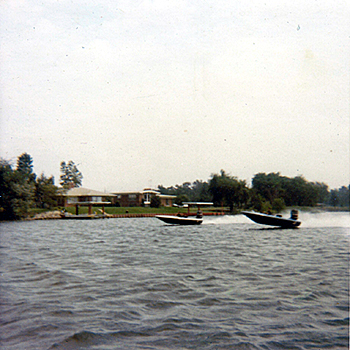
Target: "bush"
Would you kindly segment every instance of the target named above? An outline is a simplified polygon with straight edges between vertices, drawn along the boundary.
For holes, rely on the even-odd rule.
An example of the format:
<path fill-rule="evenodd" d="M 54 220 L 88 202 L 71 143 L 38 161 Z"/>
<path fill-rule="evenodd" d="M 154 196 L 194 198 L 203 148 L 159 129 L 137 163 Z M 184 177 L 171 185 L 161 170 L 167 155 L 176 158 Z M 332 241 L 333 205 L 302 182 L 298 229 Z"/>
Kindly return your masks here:
<path fill-rule="evenodd" d="M 272 209 L 277 212 L 281 212 L 286 206 L 284 201 L 283 198 L 276 198 L 275 200 L 274 198 L 272 205 Z"/>
<path fill-rule="evenodd" d="M 150 203 L 150 207 L 155 208 L 159 208 L 161 203 L 160 200 L 161 199 L 157 196 L 152 196 L 151 199 Z"/>

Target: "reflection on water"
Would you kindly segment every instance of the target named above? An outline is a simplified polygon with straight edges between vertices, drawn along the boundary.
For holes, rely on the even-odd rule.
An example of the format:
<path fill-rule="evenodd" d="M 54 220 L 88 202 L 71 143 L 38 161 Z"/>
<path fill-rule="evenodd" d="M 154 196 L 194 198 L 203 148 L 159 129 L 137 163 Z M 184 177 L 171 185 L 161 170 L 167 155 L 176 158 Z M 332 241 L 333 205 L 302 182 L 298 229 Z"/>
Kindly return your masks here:
<path fill-rule="evenodd" d="M 1 347 L 8 350 L 17 349 L 291 349 L 348 348 L 348 293 L 349 215 L 336 213 L 314 214 L 300 213 L 301 227 L 295 230 L 265 229 L 242 216 L 206 218 L 202 226 L 179 227 L 166 225 L 153 218 L 95 220 L 89 221 L 45 221 L 1 223 L 1 292 Z"/>

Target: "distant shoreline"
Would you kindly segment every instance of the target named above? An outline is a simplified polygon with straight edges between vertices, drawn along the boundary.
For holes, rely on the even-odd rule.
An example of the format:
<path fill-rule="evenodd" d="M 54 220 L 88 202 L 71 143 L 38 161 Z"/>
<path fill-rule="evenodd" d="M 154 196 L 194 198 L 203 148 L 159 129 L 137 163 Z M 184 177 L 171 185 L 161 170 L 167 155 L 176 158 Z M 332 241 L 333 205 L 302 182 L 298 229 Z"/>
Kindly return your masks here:
<path fill-rule="evenodd" d="M 124 207 L 119 209 L 124 211 L 124 213 L 117 213 L 111 214 L 106 211 L 106 215 L 100 214 L 94 214 L 89 216 L 85 213 L 81 214 L 77 216 L 72 214 L 67 215 L 72 215 L 72 219 L 77 219 L 77 220 L 86 218 L 97 219 L 122 218 L 139 218 L 154 217 L 157 215 L 173 215 L 180 210 L 173 211 L 165 210 L 160 210 L 156 212 L 147 212 L 150 208 L 138 208 L 138 212 L 128 212 L 133 209 Z M 53 211 L 47 211 L 40 213 L 34 215 L 34 216 L 23 219 L 23 221 L 44 220 L 66 220 L 70 218 L 62 218 L 62 211 L 55 210 Z M 333 212 L 350 212 L 349 208 L 341 207 L 292 207 L 294 208 L 299 210 L 299 211 L 312 213 Z M 224 209 L 224 211 L 217 207 L 215 211 L 202 212 L 204 216 L 214 216 L 233 215 L 237 215 L 241 213 L 239 212 L 233 214 Z M 193 211 L 190 215 L 196 215 Z M 286 208 L 285 210 L 290 210 L 290 208 Z M 183 209 L 181 212 L 185 212 Z"/>
<path fill-rule="evenodd" d="M 85 214 L 75 215 L 70 215 L 63 217 L 61 211 L 48 211 L 48 212 L 37 214 L 33 217 L 24 219 L 24 221 L 43 220 L 62 220 L 77 219 L 75 220 L 84 219 L 102 219 L 125 218 L 139 218 L 154 217 L 157 215 L 173 215 L 170 213 L 166 213 L 162 212 L 156 213 L 135 213 L 113 214 L 95 214 L 89 215 Z M 223 212 L 207 212 L 202 214 L 204 216 L 222 216 L 226 214 Z M 195 216 L 195 213 L 190 213 L 190 216 Z"/>

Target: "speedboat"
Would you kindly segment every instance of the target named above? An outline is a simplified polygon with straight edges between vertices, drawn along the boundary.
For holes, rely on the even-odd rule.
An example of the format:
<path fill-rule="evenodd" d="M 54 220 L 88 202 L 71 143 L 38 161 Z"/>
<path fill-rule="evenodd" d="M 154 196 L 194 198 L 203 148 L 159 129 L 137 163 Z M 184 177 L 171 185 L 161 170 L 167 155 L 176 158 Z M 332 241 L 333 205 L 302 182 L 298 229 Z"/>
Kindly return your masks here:
<path fill-rule="evenodd" d="M 185 202 L 182 206 L 188 208 L 188 213 L 187 215 L 180 213 L 177 215 L 156 215 L 155 217 L 160 220 L 168 224 L 177 225 L 200 225 L 203 221 L 203 214 L 201 210 L 200 211 L 200 206 L 208 205 L 211 206 L 214 204 L 211 202 Z M 197 206 L 198 208 L 196 215 L 190 214 L 190 207 L 192 206 Z"/>
<path fill-rule="evenodd" d="M 203 222 L 203 218 L 198 218 L 195 216 L 191 217 L 183 216 L 163 215 L 156 215 L 155 217 L 164 222 L 169 224 L 178 225 L 199 225 Z"/>
<path fill-rule="evenodd" d="M 291 217 L 289 218 L 284 218 L 280 215 L 276 215 L 261 213 L 254 212 L 242 211 L 242 215 L 243 214 L 253 221 L 259 224 L 267 225 L 272 226 L 283 228 L 294 228 L 299 227 L 301 223 L 298 219 L 298 211 L 293 209 L 291 212 Z"/>

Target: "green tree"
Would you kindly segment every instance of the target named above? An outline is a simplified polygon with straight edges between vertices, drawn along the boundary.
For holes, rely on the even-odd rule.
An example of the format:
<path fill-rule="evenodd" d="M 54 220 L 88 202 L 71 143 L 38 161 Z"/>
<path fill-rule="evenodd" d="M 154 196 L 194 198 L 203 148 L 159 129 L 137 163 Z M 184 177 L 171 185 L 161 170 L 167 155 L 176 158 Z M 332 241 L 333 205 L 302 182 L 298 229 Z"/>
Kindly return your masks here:
<path fill-rule="evenodd" d="M 185 182 L 181 185 L 172 186 L 167 188 L 161 185 L 158 186 L 158 190 L 163 194 L 170 195 L 176 195 L 179 199 L 180 202 L 182 197 L 187 199 L 182 201 L 211 201 L 211 195 L 209 192 L 209 187 L 208 183 L 201 180 L 197 180 L 192 183 L 190 182 Z"/>
<path fill-rule="evenodd" d="M 35 186 L 35 202 L 37 207 L 40 208 L 51 208 L 57 205 L 57 188 L 54 184 L 54 179 L 52 176 L 48 178 L 43 174 L 42 174 L 36 179 Z"/>
<path fill-rule="evenodd" d="M 328 185 L 324 183 L 317 182 L 313 185 L 317 188 L 318 194 L 318 198 L 317 202 L 320 203 L 326 204 L 328 202 L 330 193 L 329 190 Z"/>
<path fill-rule="evenodd" d="M 348 207 L 349 209 L 350 203 L 350 184 L 348 187 L 342 186 L 338 191 L 338 193 L 339 203 L 341 207 Z"/>
<path fill-rule="evenodd" d="M 185 202 L 189 202 L 190 201 L 187 195 L 183 194 L 179 194 L 179 196 L 178 194 L 175 200 L 175 204 L 180 205 L 181 205 Z"/>
<path fill-rule="evenodd" d="M 209 192 L 211 193 L 213 200 L 215 206 L 223 206 L 226 198 L 226 188 L 227 188 L 226 184 L 228 176 L 226 174 L 224 170 L 220 170 L 220 175 L 218 174 L 213 174 L 209 182 Z"/>
<path fill-rule="evenodd" d="M 27 153 L 24 153 L 18 157 L 17 162 L 17 169 L 16 169 L 26 180 L 30 182 L 34 182 L 36 177 L 34 173 L 33 172 L 33 160 L 31 156 Z"/>
<path fill-rule="evenodd" d="M 230 211 L 233 212 L 234 207 L 238 208 L 242 208 L 246 206 L 249 200 L 249 190 L 246 185 L 246 181 L 239 180 L 235 177 L 227 175 L 224 170 L 221 170 L 220 174 L 214 174 L 211 179 L 209 183 L 209 191 L 213 197 L 213 201 L 216 206 L 228 205 L 230 207 Z"/>
<path fill-rule="evenodd" d="M 280 199 L 284 201 L 285 205 L 290 206 L 315 206 L 317 203 L 326 201 L 329 195 L 328 186 L 323 183 L 316 183 L 308 182 L 303 176 L 297 176 L 293 178 L 290 178 L 282 176 L 278 173 L 271 173 L 266 175 L 265 173 L 260 173 L 255 175 L 252 181 L 253 189 L 262 196 L 262 198 L 272 204 L 272 206 L 277 208 L 282 205 L 281 201 L 275 201 Z M 277 207 L 275 203 L 279 203 Z"/>
<path fill-rule="evenodd" d="M 330 205 L 335 207 L 339 205 L 339 200 L 337 190 L 332 189 L 330 193 L 330 197 L 329 202 Z"/>
<path fill-rule="evenodd" d="M 65 188 L 75 187 L 79 187 L 82 185 L 82 181 L 83 177 L 81 172 L 78 169 L 74 162 L 70 160 L 67 164 L 65 161 L 61 161 L 60 168 L 61 172 L 60 179 L 60 185 Z"/>
<path fill-rule="evenodd" d="M 342 186 L 341 188 L 337 189 L 333 189 L 331 190 L 328 203 L 332 206 L 337 207 L 345 207 L 350 208 L 350 184 L 348 187 Z"/>
<path fill-rule="evenodd" d="M 209 186 L 208 182 L 204 182 L 201 180 L 197 180 L 192 183 L 192 191 L 193 195 L 192 196 L 191 201 L 200 202 L 210 202 L 211 200 L 211 196 L 209 190 Z"/>
<path fill-rule="evenodd" d="M 317 204 L 319 196 L 319 191 L 318 186 L 312 183 L 308 182 L 303 176 L 298 176 L 290 179 L 288 178 L 284 178 L 285 197 L 284 195 L 286 204 L 289 206 L 297 205 L 298 206 L 314 206 Z"/>
<path fill-rule="evenodd" d="M 258 192 L 265 200 L 271 203 L 278 198 L 283 197 L 284 193 L 284 190 L 282 186 L 282 178 L 279 173 L 270 173 L 266 175 L 265 173 L 258 173 L 253 177 L 252 184 L 252 188 Z"/>
<path fill-rule="evenodd" d="M 285 203 L 283 198 L 278 198 L 274 199 L 274 200 L 272 204 L 272 209 L 277 212 L 281 212 L 281 211 L 286 208 Z"/>
<path fill-rule="evenodd" d="M 260 212 L 267 212 L 267 211 L 272 209 L 271 203 L 262 197 L 260 193 L 253 189 L 251 189 L 250 192 L 250 199 L 249 206 L 250 208 Z"/>
<path fill-rule="evenodd" d="M 24 175 L 22 171 L 17 170 L 13 170 L 9 162 L 5 160 L 1 159 L 0 164 L 0 216 L 1 220 L 10 220 L 17 219 L 27 216 L 29 209 L 33 206 L 34 194 L 34 186 Z"/>
<path fill-rule="evenodd" d="M 14 198 L 13 183 L 14 174 L 11 165 L 5 159 L 0 159 L 0 216 L 1 220 L 6 220 L 14 219 L 16 216 L 12 206 L 12 199 Z"/>

